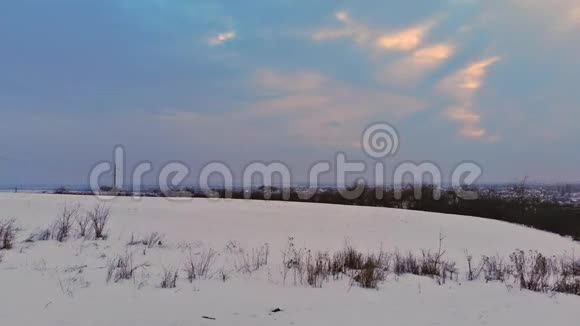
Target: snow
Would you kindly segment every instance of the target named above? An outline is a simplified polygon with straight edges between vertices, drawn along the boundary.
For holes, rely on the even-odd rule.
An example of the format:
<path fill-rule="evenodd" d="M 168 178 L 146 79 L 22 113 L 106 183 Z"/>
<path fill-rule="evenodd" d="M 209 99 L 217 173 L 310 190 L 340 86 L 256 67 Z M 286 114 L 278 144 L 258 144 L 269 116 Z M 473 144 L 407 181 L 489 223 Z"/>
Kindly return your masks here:
<path fill-rule="evenodd" d="M 28 243 L 22 242 L 28 235 L 50 225 L 64 206 L 78 204 L 89 210 L 98 201 L 94 197 L 2 193 L 0 197 L 0 218 L 16 218 L 22 230 L 16 248 L 5 252 L 0 267 L 0 325 L 335 325 L 547 325 L 576 325 L 580 297 L 560 294 L 552 295 L 523 291 L 512 284 L 468 282 L 463 278 L 441 285 L 429 278 L 409 275 L 398 277 L 391 275 L 374 291 L 353 286 L 347 279 L 325 283 L 321 290 L 281 280 L 281 252 L 291 236 L 297 246 L 315 250 L 341 250 L 347 241 L 361 251 L 438 249 L 440 233 L 444 237 L 445 258 L 456 261 L 461 271 L 465 271 L 465 249 L 475 257 L 485 254 L 507 256 L 516 249 L 538 250 L 548 255 L 580 252 L 580 244 L 557 235 L 507 223 L 470 217 L 376 208 L 277 202 L 197 199 L 173 201 L 159 198 L 145 198 L 138 201 L 125 197 L 110 201 L 111 213 L 107 241 L 86 241 L 75 239 L 62 243 L 51 241 Z M 197 252 L 213 248 L 219 254 L 212 269 L 216 276 L 208 280 L 187 281 L 181 268 L 191 250 Z M 249 250 L 268 244 L 270 252 L 268 265 L 251 274 L 232 272 L 236 257 L 227 249 L 233 246 Z M 150 267 L 139 270 L 134 280 L 117 283 L 106 283 L 108 260 L 131 251 L 136 263 L 148 262 Z M 142 237 L 152 232 L 164 234 L 163 246 L 149 249 L 139 246 L 126 246 L 130 239 Z M 160 289 L 162 268 L 180 268 L 180 277 L 176 289 Z M 216 274 L 227 270 L 228 278 L 225 283 Z M 276 308 L 283 310 L 276 313 L 270 312 Z"/>

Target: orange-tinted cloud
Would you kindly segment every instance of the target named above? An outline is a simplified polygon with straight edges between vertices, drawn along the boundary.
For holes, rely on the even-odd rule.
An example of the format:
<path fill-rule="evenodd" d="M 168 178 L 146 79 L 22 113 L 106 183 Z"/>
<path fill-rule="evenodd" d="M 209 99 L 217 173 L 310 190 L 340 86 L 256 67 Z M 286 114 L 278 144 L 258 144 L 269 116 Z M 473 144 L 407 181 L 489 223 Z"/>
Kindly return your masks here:
<path fill-rule="evenodd" d="M 449 44 L 437 44 L 421 48 L 409 55 L 388 65 L 380 79 L 390 84 L 401 85 L 406 86 L 416 82 L 427 74 L 435 69 L 452 57 L 455 51 L 453 46 Z"/>
<path fill-rule="evenodd" d="M 418 47 L 422 42 L 426 34 L 430 28 L 427 24 L 423 26 L 420 26 L 411 28 L 401 31 L 390 34 L 386 34 L 378 37 L 376 40 L 376 46 L 381 49 L 392 50 L 412 50 Z"/>
<path fill-rule="evenodd" d="M 215 36 L 210 38 L 208 41 L 209 45 L 214 46 L 222 44 L 236 37 L 236 33 L 233 31 L 227 31 L 229 32 L 220 33 Z"/>
<path fill-rule="evenodd" d="M 432 27 L 434 23 L 427 23 L 398 31 L 386 32 L 374 29 L 353 19 L 348 11 L 340 11 L 335 14 L 336 20 L 341 23 L 341 26 L 333 28 L 325 28 L 314 32 L 311 36 L 312 40 L 319 41 L 323 41 L 344 38 L 350 38 L 358 44 L 363 46 L 380 50 L 405 51 L 413 50 L 421 45 L 425 37 Z"/>
<path fill-rule="evenodd" d="M 455 103 L 453 107 L 448 108 L 445 113 L 447 118 L 452 121 L 458 122 L 461 126 L 459 134 L 465 137 L 479 139 L 484 141 L 493 142 L 497 141 L 499 137 L 490 135 L 488 131 L 481 126 L 481 115 L 475 112 L 475 96 L 477 92 L 482 86 L 489 67 L 500 60 L 500 57 L 494 56 L 473 63 L 442 80 L 439 85 L 439 91 L 450 96 Z"/>
<path fill-rule="evenodd" d="M 407 115 L 425 108 L 426 104 L 422 101 L 412 97 L 399 95 L 384 91 L 364 89 L 328 78 L 317 72 L 307 71 L 291 73 L 272 70 L 259 70 L 254 78 L 254 84 L 258 87 L 258 91 L 266 91 L 277 90 L 277 96 L 260 101 L 247 108 L 244 114 L 259 119 L 275 117 L 282 117 L 288 126 L 288 132 L 291 136 L 299 138 L 308 143 L 341 147 L 360 143 L 360 134 L 367 124 L 377 121 L 396 121 Z"/>

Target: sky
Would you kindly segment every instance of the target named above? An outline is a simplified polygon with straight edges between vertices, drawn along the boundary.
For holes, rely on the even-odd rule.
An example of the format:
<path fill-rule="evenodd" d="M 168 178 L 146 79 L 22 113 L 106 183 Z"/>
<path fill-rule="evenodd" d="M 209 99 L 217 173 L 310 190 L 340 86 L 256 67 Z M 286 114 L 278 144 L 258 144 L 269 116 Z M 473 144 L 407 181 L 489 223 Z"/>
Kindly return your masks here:
<path fill-rule="evenodd" d="M 191 167 L 192 175 L 211 160 L 225 162 L 236 172 L 251 161 L 279 161 L 289 164 L 295 181 L 305 180 L 308 167 L 319 161 L 332 159 L 337 152 L 344 152 L 352 159 L 372 161 L 363 154 L 360 144 L 362 132 L 372 123 L 387 122 L 397 129 L 401 141 L 397 155 L 384 161 L 389 169 L 404 161 L 432 161 L 447 172 L 462 161 L 474 161 L 483 168 L 482 182 L 514 182 L 526 176 L 538 182 L 580 182 L 580 4 L 575 0 L 485 0 L 401 1 L 379 0 L 337 1 L 274 0 L 264 1 L 186 0 L 4 0 L 0 2 L 0 185 L 86 184 L 90 170 L 96 163 L 111 159 L 115 144 L 125 147 L 129 167 L 147 159 L 157 167 L 169 161 L 181 161 Z"/>

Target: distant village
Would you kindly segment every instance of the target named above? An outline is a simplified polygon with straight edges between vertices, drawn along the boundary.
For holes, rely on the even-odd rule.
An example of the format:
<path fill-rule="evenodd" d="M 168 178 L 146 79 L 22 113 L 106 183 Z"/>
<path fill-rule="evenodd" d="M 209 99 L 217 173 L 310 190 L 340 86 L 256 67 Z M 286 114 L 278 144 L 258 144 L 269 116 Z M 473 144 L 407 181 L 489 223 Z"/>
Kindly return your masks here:
<path fill-rule="evenodd" d="M 543 202 L 551 202 L 566 205 L 571 205 L 580 206 L 580 184 L 526 184 L 524 188 L 526 197 L 533 197 Z M 490 185 L 480 186 L 480 191 L 484 192 L 488 191 L 492 191 L 504 198 L 514 198 L 521 195 L 521 190 L 518 189 L 518 186 L 510 185 Z"/>
<path fill-rule="evenodd" d="M 580 184 L 535 184 L 531 183 L 524 186 L 515 184 L 482 184 L 475 187 L 480 194 L 494 194 L 506 199 L 515 198 L 523 195 L 528 198 L 534 198 L 541 202 L 546 202 L 555 203 L 563 205 L 571 205 L 580 207 Z M 86 194 L 93 193 L 85 186 L 65 186 L 57 187 L 43 186 L 23 187 L 7 186 L 5 187 L 0 187 L 0 192 L 27 192 L 46 193 L 69 194 Z M 181 187 L 171 190 L 172 196 L 179 197 L 187 197 L 202 191 L 197 187 Z M 254 192 L 255 191 L 262 192 L 267 191 L 273 194 L 281 193 L 284 187 L 274 187 L 260 186 L 251 190 L 247 189 L 243 190 L 235 186 L 234 191 Z M 144 196 L 159 196 L 160 191 L 159 187 L 149 186 L 139 193 Z M 318 190 L 319 193 L 335 190 L 335 186 L 321 186 Z M 116 192 L 117 195 L 131 195 L 133 192 L 129 190 L 121 190 Z M 114 192 L 112 187 L 102 187 L 101 194 Z M 308 190 L 306 186 L 294 186 L 293 190 L 299 192 Z M 450 186 L 442 188 L 451 190 Z M 214 190 L 220 189 L 219 185 Z"/>

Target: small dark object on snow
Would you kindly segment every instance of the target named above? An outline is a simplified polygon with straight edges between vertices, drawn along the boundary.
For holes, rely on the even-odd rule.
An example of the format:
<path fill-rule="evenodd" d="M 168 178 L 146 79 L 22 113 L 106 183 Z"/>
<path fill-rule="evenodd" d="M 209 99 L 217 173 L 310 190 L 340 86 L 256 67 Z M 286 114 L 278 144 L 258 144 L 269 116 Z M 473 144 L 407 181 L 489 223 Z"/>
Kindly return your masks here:
<path fill-rule="evenodd" d="M 203 319 L 214 320 L 215 320 L 217 319 L 213 317 L 203 316 L 202 317 Z"/>
<path fill-rule="evenodd" d="M 274 309 L 270 312 L 274 313 L 277 313 L 283 311 L 279 308 L 275 308 L 277 309 Z"/>

